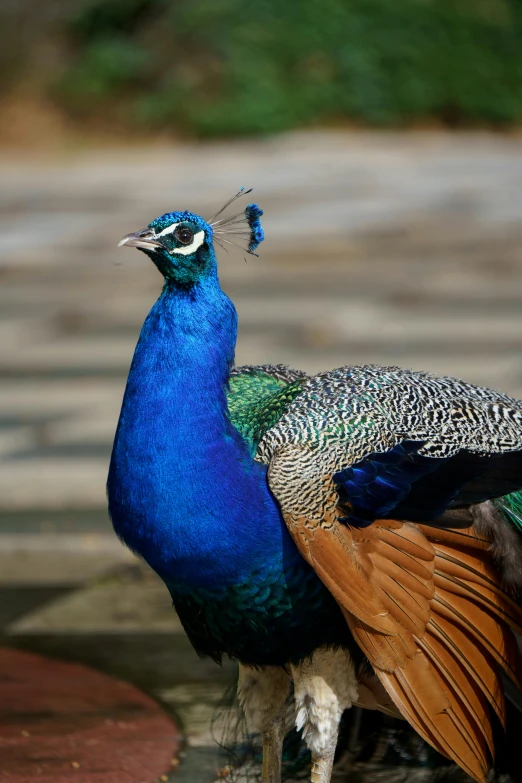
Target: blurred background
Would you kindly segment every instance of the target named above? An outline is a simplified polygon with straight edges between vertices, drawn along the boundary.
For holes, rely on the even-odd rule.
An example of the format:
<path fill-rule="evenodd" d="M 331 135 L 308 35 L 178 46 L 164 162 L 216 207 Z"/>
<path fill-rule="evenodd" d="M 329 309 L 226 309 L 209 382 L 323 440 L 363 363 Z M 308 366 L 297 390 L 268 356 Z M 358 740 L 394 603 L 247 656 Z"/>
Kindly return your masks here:
<path fill-rule="evenodd" d="M 237 305 L 240 321 L 237 363 L 285 363 L 311 372 L 352 363 L 396 364 L 456 376 L 522 396 L 522 4 L 516 0 L 262 0 L 249 4 L 235 0 L 3 0 L 0 10 L 0 608 L 3 643 L 83 661 L 137 682 L 167 704 L 180 719 L 189 754 L 175 780 L 210 781 L 216 769 L 207 723 L 230 673 L 196 659 L 172 615 L 166 591 L 116 541 L 106 514 L 105 477 L 124 384 L 140 326 L 162 285 L 157 271 L 142 253 L 115 249 L 119 238 L 166 211 L 186 208 L 207 217 L 242 186 L 255 187 L 254 197 L 265 211 L 266 240 L 257 259 L 234 249 L 219 256 L 222 285 Z"/>

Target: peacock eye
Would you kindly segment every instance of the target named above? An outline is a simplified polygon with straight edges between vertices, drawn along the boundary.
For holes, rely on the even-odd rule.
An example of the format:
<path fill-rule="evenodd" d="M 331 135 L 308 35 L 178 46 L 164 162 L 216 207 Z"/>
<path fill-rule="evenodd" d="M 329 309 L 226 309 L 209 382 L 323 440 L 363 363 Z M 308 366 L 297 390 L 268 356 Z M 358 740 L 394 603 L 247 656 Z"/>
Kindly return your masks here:
<path fill-rule="evenodd" d="M 194 236 L 192 230 L 187 227 L 181 227 L 175 230 L 175 237 L 178 242 L 182 245 L 188 245 L 192 243 Z"/>

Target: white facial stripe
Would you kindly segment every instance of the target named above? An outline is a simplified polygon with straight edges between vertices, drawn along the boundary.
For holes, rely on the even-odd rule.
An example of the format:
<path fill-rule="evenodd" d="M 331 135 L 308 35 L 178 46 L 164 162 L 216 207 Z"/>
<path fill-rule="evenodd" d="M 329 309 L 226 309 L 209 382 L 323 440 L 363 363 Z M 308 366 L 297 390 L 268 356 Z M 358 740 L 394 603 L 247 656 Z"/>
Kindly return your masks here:
<path fill-rule="evenodd" d="M 167 235 L 174 232 L 177 227 L 180 223 L 174 223 L 164 229 L 158 234 L 155 236 L 159 237 Z"/>
<path fill-rule="evenodd" d="M 187 246 L 183 247 L 175 248 L 170 251 L 169 250 L 170 254 L 176 254 L 187 255 L 192 253 L 196 251 L 203 243 L 205 239 L 205 233 L 202 229 L 202 231 L 196 233 L 191 244 Z"/>

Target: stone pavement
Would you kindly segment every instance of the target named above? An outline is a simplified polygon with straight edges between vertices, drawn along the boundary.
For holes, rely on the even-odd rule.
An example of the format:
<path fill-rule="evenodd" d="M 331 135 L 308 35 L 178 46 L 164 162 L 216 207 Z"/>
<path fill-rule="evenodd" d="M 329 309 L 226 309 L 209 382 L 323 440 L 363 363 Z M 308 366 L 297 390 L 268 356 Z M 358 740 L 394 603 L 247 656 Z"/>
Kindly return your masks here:
<path fill-rule="evenodd" d="M 158 273 L 140 252 L 115 249 L 119 237 L 166 211 L 186 208 L 210 216 L 239 186 L 255 186 L 255 199 L 264 207 L 267 238 L 257 259 L 233 250 L 220 256 L 222 285 L 236 303 L 241 318 L 237 363 L 281 362 L 312 371 L 351 363 L 383 362 L 456 375 L 522 396 L 522 138 L 474 134 L 298 133 L 267 140 L 64 152 L 60 159 L 0 154 L 0 511 L 0 619 L 6 644 L 90 665 L 133 682 L 162 702 L 179 720 L 187 743 L 174 780 L 209 783 L 224 760 L 214 749 L 209 724 L 234 671 L 196 659 L 171 609 L 166 589 L 115 540 L 107 518 L 104 487 L 111 444 L 128 368 L 141 323 L 162 286 Z"/>

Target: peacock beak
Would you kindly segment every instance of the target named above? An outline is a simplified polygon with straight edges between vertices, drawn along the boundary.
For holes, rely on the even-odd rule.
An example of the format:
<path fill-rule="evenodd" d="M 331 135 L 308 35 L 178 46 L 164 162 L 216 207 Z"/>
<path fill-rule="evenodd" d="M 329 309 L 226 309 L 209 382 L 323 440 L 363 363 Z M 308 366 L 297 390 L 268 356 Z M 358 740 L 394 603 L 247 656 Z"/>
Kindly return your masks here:
<path fill-rule="evenodd" d="M 145 249 L 150 249 L 156 247 L 162 247 L 161 243 L 156 240 L 154 232 L 150 227 L 137 232 L 128 234 L 121 239 L 118 244 L 118 247 L 126 246 L 129 247 L 133 247 Z"/>

